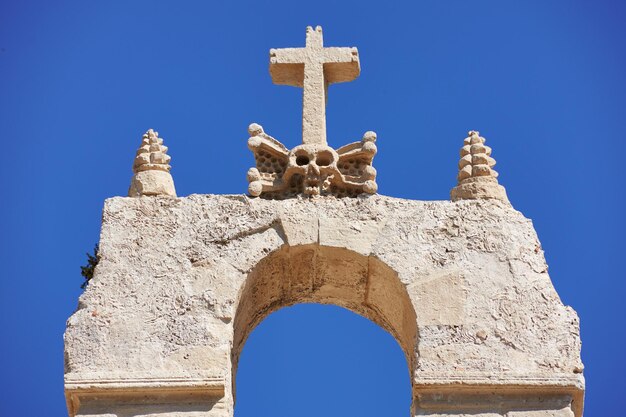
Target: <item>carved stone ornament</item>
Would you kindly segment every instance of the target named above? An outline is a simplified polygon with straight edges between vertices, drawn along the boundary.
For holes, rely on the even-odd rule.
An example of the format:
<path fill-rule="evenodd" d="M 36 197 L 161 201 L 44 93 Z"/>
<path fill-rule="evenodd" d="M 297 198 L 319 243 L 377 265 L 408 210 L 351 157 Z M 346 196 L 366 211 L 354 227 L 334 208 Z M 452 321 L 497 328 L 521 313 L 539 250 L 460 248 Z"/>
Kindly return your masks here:
<path fill-rule="evenodd" d="M 271 49 L 270 54 L 270 72 L 274 83 L 295 86 L 303 88 L 303 131 L 302 144 L 290 150 L 277 140 L 265 133 L 260 125 L 254 123 L 249 126 L 248 148 L 254 153 L 256 166 L 248 171 L 249 195 L 269 199 L 284 199 L 299 195 L 318 196 L 354 197 L 362 193 L 374 194 L 377 190 L 376 171 L 372 166 L 372 160 L 377 151 L 375 132 L 366 132 L 360 142 L 351 143 L 336 150 L 327 145 L 325 111 L 328 85 L 353 80 L 361 73 L 357 48 L 324 48 L 323 43 L 322 28 L 307 27 L 306 48 Z"/>
<path fill-rule="evenodd" d="M 158 137 L 158 133 L 151 128 L 143 135 L 141 145 L 137 151 L 133 166 L 134 175 L 132 179 L 128 194 L 131 197 L 164 195 L 176 197 L 176 193 L 173 180 L 170 171 L 171 167 L 169 164 L 171 157 L 167 155 L 168 147 L 163 145 L 163 139 Z"/>
<path fill-rule="evenodd" d="M 253 124 L 249 128 L 250 137 L 248 145 L 256 160 L 256 167 L 249 170 L 247 175 L 249 183 L 248 191 L 250 195 L 271 199 L 283 199 L 302 194 L 311 196 L 322 195 L 332 195 L 336 197 L 353 197 L 364 192 L 372 194 L 377 192 L 376 169 L 370 165 L 377 150 L 375 143 L 376 137 L 375 132 L 366 132 L 361 141 L 344 146 L 336 150 L 324 144 L 302 144 L 290 150 L 275 139 L 264 133 L 261 125 Z"/>
<path fill-rule="evenodd" d="M 451 200 L 454 201 L 466 199 L 496 199 L 504 202 L 509 203 L 506 191 L 497 181 L 498 174 L 493 168 L 496 163 L 495 159 L 491 157 L 492 149 L 485 145 L 485 138 L 479 136 L 479 131 L 470 131 L 467 138 L 464 139 L 464 145 L 461 149 L 460 154 L 458 181 L 458 185 L 451 190 Z"/>

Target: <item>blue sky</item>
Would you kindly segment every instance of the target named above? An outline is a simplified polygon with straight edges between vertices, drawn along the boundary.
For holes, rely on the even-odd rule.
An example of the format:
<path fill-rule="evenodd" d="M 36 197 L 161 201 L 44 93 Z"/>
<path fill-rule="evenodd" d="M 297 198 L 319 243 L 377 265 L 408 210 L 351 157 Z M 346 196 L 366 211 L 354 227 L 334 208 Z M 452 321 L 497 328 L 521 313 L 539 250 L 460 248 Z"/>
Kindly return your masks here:
<path fill-rule="evenodd" d="M 587 389 L 585 416 L 616 415 L 626 388 L 624 274 L 625 193 L 623 162 L 626 126 L 626 3 L 618 1 L 462 1 L 352 2 L 316 1 L 237 2 L 163 1 L 0 1 L 0 265 L 0 363 L 1 375 L 0 416 L 64 416 L 62 335 L 67 317 L 75 310 L 81 282 L 79 267 L 98 239 L 103 199 L 127 194 L 134 153 L 145 130 L 155 128 L 169 145 L 177 193 L 243 193 L 246 189 L 245 173 L 254 161 L 246 146 L 248 124 L 254 121 L 289 147 L 300 143 L 301 90 L 272 84 L 268 72 L 268 49 L 303 45 L 306 25 L 322 25 L 328 46 L 358 46 L 363 71 L 357 81 L 330 87 L 327 114 L 329 144 L 335 147 L 359 139 L 365 130 L 377 131 L 379 152 L 375 160 L 380 194 L 411 199 L 444 200 L 454 185 L 459 148 L 469 129 L 479 130 L 493 150 L 501 180 L 515 208 L 533 220 L 550 266 L 550 276 L 564 303 L 572 306 L 580 313 Z M 237 417 L 312 415 L 408 416 L 409 382 L 405 361 L 394 339 L 372 323 L 340 308 L 304 305 L 278 311 L 257 327 L 244 349 L 238 379 Z"/>

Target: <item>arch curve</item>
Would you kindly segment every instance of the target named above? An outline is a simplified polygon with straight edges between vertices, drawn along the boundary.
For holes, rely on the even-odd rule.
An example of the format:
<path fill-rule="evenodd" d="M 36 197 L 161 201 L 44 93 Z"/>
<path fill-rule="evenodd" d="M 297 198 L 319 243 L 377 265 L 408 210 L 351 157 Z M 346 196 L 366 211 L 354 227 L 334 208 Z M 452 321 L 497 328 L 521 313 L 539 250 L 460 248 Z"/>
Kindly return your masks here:
<path fill-rule="evenodd" d="M 308 244 L 296 246 L 285 245 L 260 260 L 248 275 L 240 291 L 234 321 L 233 345 L 231 351 L 233 394 L 239 358 L 245 342 L 252 331 L 264 318 L 280 308 L 300 303 L 334 304 L 352 311 L 374 322 L 390 333 L 395 338 L 405 355 L 411 379 L 417 362 L 417 344 L 418 334 L 416 314 L 405 287 L 394 270 L 374 256 L 366 256 L 344 248 Z"/>

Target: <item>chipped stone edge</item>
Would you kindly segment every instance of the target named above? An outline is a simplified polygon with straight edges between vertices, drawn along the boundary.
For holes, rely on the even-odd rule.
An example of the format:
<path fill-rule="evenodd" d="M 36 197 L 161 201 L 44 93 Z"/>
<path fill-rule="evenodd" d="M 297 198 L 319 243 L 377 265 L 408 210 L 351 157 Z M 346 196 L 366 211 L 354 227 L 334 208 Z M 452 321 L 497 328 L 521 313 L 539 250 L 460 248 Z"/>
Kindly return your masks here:
<path fill-rule="evenodd" d="M 205 397 L 223 397 L 225 393 L 225 381 L 223 377 L 213 377 L 195 378 L 185 377 L 163 378 L 131 378 L 89 379 L 70 378 L 66 377 L 65 382 L 65 392 L 67 408 L 70 416 L 76 415 L 81 405 L 81 400 L 90 397 L 114 396 L 129 397 L 140 395 L 158 395 L 164 397 L 170 397 L 184 395 L 197 395 Z"/>
<path fill-rule="evenodd" d="M 450 406 L 446 401 L 448 395 L 468 394 L 470 399 L 482 395 L 517 395 L 521 393 L 543 395 L 572 395 L 572 410 L 576 417 L 582 417 L 584 402 L 584 390 L 585 384 L 583 375 L 558 375 L 553 377 L 535 376 L 512 376 L 487 374 L 477 375 L 453 375 L 437 376 L 421 375 L 413 379 L 413 398 L 418 400 L 414 404 L 420 403 L 426 408 L 439 408 L 441 403 Z M 76 415 L 80 407 L 81 400 L 90 397 L 116 396 L 159 395 L 163 397 L 173 397 L 179 395 L 199 395 L 203 397 L 223 397 L 225 393 L 225 379 L 221 377 L 207 377 L 201 378 L 178 377 L 174 378 L 132 378 L 90 379 L 66 378 L 65 383 L 66 402 L 70 415 Z M 458 401 L 454 404 L 454 408 L 461 408 L 468 405 Z"/>
<path fill-rule="evenodd" d="M 480 395 L 491 394 L 531 394 L 544 395 L 548 394 L 557 395 L 571 395 L 572 399 L 571 407 L 575 417 L 582 417 L 584 406 L 585 378 L 582 374 L 573 375 L 565 374 L 548 377 L 542 376 L 509 376 L 500 374 L 468 375 L 442 375 L 423 375 L 415 376 L 413 380 L 413 390 L 414 406 L 418 396 L 430 396 L 430 400 L 420 399 L 420 403 L 424 404 L 429 408 L 436 408 L 436 403 L 444 403 L 447 395 L 460 393 Z M 460 408 L 469 404 L 455 404 L 455 408 Z"/>

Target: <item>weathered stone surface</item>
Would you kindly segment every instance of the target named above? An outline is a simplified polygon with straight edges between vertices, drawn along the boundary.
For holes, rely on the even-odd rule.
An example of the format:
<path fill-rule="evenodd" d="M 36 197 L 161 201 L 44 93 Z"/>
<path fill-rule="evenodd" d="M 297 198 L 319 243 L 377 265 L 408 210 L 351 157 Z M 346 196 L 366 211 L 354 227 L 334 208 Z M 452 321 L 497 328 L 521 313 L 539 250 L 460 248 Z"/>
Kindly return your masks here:
<path fill-rule="evenodd" d="M 295 197 L 299 195 L 315 196 L 355 197 L 363 193 L 372 194 L 377 193 L 376 171 L 371 164 L 377 150 L 375 143 L 376 137 L 374 132 L 366 132 L 361 141 L 352 143 L 336 150 L 325 144 L 316 144 L 310 143 L 297 146 L 290 150 L 274 138 L 266 134 L 259 124 L 251 124 L 248 130 L 251 136 L 248 141 L 248 147 L 254 154 L 256 166 L 248 170 L 247 177 L 249 183 L 248 192 L 251 196 L 278 200 Z"/>
<path fill-rule="evenodd" d="M 578 320 L 574 311 L 562 304 L 551 283 L 541 247 L 529 219 L 498 199 L 424 202 L 403 200 L 375 195 L 348 199 L 325 198 L 270 201 L 239 196 L 194 195 L 184 198 L 113 198 L 106 201 L 100 243 L 100 259 L 95 275 L 79 303 L 78 311 L 68 320 L 66 335 L 66 391 L 71 415 L 108 416 L 233 416 L 234 381 L 239 355 L 249 333 L 264 317 L 281 307 L 302 302 L 331 303 L 346 307 L 374 321 L 393 335 L 405 353 L 412 377 L 414 415 L 449 416 L 563 417 L 581 414 L 583 386 Z"/>
<path fill-rule="evenodd" d="M 169 164 L 171 157 L 167 154 L 168 148 L 163 145 L 163 141 L 153 129 L 149 129 L 142 137 L 142 143 L 137 152 L 133 165 L 134 176 L 132 177 L 128 195 L 132 197 L 163 195 L 175 197 L 176 193 L 172 177 L 169 172 L 171 168 Z"/>
<path fill-rule="evenodd" d="M 303 144 L 326 144 L 326 126 L 325 111 L 328 86 L 335 83 L 354 81 L 360 74 L 360 64 L 357 48 L 341 47 L 324 47 L 322 29 L 320 25 L 314 29 L 309 25 L 306 32 L 306 43 L 304 48 L 283 48 L 270 50 L 270 73 L 275 84 L 280 84 L 299 87 L 303 88 Z"/>
<path fill-rule="evenodd" d="M 167 195 L 170 196 L 176 196 L 175 189 L 172 177 L 169 172 L 158 170 L 144 170 L 136 173 L 131 180 L 131 185 L 129 191 L 129 196 L 133 197 L 144 196 Z"/>
<path fill-rule="evenodd" d="M 327 91 L 330 84 L 354 80 L 361 73 L 357 48 L 323 47 L 322 27 L 307 27 L 305 48 L 293 48 L 271 49 L 270 54 L 270 72 L 274 83 L 299 87 L 303 87 L 303 117 L 302 144 L 289 150 L 279 141 L 265 133 L 260 125 L 253 123 L 248 128 L 249 134 L 248 147 L 254 154 L 256 167 L 250 169 L 247 176 L 249 183 L 248 192 L 251 196 L 272 199 L 284 199 L 300 195 L 317 196 L 354 197 L 362 193 L 373 194 L 377 193 L 376 171 L 371 165 L 377 150 L 375 132 L 367 131 L 360 142 L 351 143 L 336 150 L 328 146 L 326 135 L 326 111 Z"/>
<path fill-rule="evenodd" d="M 493 168 L 497 162 L 491 156 L 492 149 L 485 145 L 485 139 L 479 136 L 479 132 L 475 131 L 470 131 L 460 152 L 461 158 L 458 165 L 459 169 L 458 180 L 458 185 L 452 189 L 450 195 L 452 201 L 474 199 L 496 199 L 508 204 L 508 199 L 505 188 L 498 184 L 498 174 Z"/>

